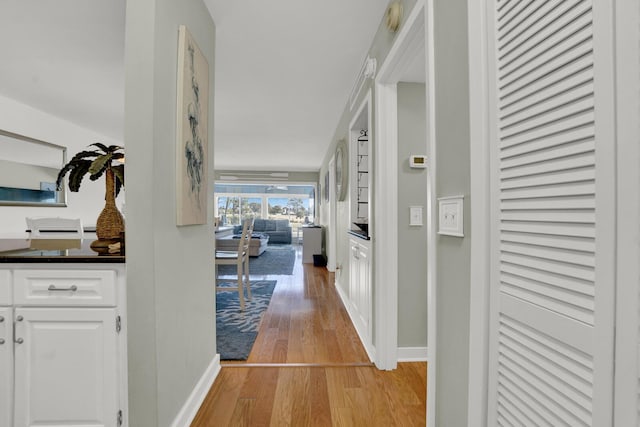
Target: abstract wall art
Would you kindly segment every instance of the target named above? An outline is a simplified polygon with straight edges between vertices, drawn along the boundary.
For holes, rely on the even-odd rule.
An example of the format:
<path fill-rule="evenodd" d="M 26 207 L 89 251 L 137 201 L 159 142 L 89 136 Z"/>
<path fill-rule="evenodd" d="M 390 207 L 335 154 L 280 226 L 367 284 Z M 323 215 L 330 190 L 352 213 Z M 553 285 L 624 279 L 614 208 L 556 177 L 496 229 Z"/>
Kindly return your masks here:
<path fill-rule="evenodd" d="M 177 207 L 177 225 L 205 224 L 207 220 L 208 170 L 208 134 L 209 66 L 206 59 L 200 50 L 192 36 L 185 26 L 180 26 L 178 41 L 177 100 L 177 163 L 176 167 L 177 179 L 176 203 Z"/>

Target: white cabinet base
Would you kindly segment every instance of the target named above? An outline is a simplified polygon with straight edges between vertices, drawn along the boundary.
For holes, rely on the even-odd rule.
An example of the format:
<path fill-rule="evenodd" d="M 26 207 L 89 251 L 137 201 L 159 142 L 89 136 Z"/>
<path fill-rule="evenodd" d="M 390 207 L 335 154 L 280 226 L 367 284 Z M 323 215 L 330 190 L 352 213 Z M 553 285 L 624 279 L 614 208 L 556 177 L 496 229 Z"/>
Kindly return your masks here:
<path fill-rule="evenodd" d="M 9 263 L 0 266 L 0 338 L 5 341 L 0 346 L 0 427 L 33 427 L 37 426 L 58 427 L 119 427 L 128 425 L 126 338 L 126 289 L 125 266 L 121 264 L 31 263 L 27 264 Z"/>
<path fill-rule="evenodd" d="M 359 240 L 350 239 L 350 270 L 349 295 L 350 315 L 357 331 L 366 348 L 372 345 L 372 326 L 371 322 L 372 304 L 372 293 L 370 275 L 371 264 L 369 256 L 369 240 L 362 244 Z"/>
<path fill-rule="evenodd" d="M 50 426 L 65 426 L 83 424 L 94 426 L 114 426 L 118 413 L 117 352 L 116 309 L 112 308 L 16 308 L 15 313 L 16 324 L 15 365 L 15 427 Z"/>

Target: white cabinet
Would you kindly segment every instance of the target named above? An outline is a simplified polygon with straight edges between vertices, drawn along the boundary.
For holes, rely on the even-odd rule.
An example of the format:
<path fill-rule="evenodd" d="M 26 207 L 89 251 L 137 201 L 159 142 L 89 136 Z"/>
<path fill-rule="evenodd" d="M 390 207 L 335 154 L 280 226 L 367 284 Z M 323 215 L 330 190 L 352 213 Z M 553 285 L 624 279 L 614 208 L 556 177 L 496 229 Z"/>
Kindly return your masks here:
<path fill-rule="evenodd" d="M 13 309 L 10 307 L 0 307 L 0 426 L 12 426 L 13 400 L 13 336 L 12 315 Z"/>
<path fill-rule="evenodd" d="M 350 239 L 350 275 L 349 290 L 350 314 L 353 322 L 363 342 L 366 345 L 371 342 L 372 336 L 371 320 L 372 304 L 372 293 L 370 277 L 370 272 L 371 264 L 370 259 L 369 242 L 361 239 Z"/>
<path fill-rule="evenodd" d="M 5 338 L 5 344 L 0 346 L 0 363 L 4 369 L 0 369 L 0 427 L 63 426 L 126 426 L 126 341 L 122 319 L 125 311 L 124 292 L 124 266 L 109 268 L 102 265 L 93 268 L 80 265 L 74 270 L 63 264 L 58 268 L 53 267 L 43 268 L 19 268 L 0 270 L 0 289 L 7 270 L 11 275 L 12 299 L 10 307 L 0 307 L 0 313 L 5 319 L 0 325 L 0 338 Z"/>
<path fill-rule="evenodd" d="M 15 313 L 15 426 L 61 426 L 79 423 L 94 426 L 114 425 L 118 412 L 116 311 L 112 308 L 89 309 L 85 308 L 16 308 Z"/>

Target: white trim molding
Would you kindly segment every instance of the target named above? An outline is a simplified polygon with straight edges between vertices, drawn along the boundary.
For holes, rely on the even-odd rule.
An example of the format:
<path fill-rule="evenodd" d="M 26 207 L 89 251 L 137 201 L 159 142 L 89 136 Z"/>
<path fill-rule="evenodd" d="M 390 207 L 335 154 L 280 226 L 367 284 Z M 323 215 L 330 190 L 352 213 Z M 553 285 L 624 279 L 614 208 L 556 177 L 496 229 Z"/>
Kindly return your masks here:
<path fill-rule="evenodd" d="M 428 358 L 427 371 L 427 426 L 436 426 L 436 352 L 437 330 L 437 295 L 436 291 L 437 275 L 437 251 L 436 238 L 437 226 L 436 197 L 437 156 L 436 141 L 435 96 L 436 91 L 435 78 L 434 31 L 433 0 L 425 0 L 423 8 L 423 13 L 425 25 L 424 35 L 425 39 L 425 56 L 426 84 L 427 156 L 432 159 L 428 167 L 427 192 L 427 315 L 427 354 Z"/>
<path fill-rule="evenodd" d="M 397 260 L 398 246 L 397 226 L 398 222 L 398 197 L 397 193 L 398 173 L 398 149 L 397 84 L 410 63 L 425 46 L 424 0 L 419 0 L 412 10 L 403 26 L 397 35 L 393 45 L 378 72 L 375 82 L 375 140 L 385 143 L 374 143 L 374 218 L 373 247 L 375 310 L 375 340 L 378 351 L 377 366 L 381 369 L 395 369 L 397 365 L 398 285 L 398 264 Z M 428 92 L 427 99 L 433 95 Z M 384 204 L 375 202 L 384 200 Z"/>
<path fill-rule="evenodd" d="M 183 427 L 191 424 L 219 373 L 221 369 L 220 359 L 220 355 L 216 354 L 206 369 L 187 399 L 171 425 L 173 427 Z"/>
<path fill-rule="evenodd" d="M 385 141 L 385 144 L 375 144 L 374 188 L 373 259 L 374 272 L 373 278 L 375 324 L 375 341 L 379 349 L 376 365 L 380 369 L 393 370 L 398 365 L 396 356 L 398 312 L 397 302 L 398 284 L 398 268 L 397 255 L 398 251 L 397 230 L 398 219 L 397 168 L 397 89 L 395 84 L 377 84 L 375 93 L 377 141 Z"/>
<path fill-rule="evenodd" d="M 398 347 L 397 352 L 397 358 L 399 362 L 426 362 L 428 359 L 428 347 Z"/>
<path fill-rule="evenodd" d="M 614 426 L 631 426 L 640 424 L 640 409 L 638 401 L 640 394 L 640 336 L 639 332 L 640 318 L 639 282 L 640 268 L 638 261 L 640 257 L 640 195 L 638 191 L 640 187 L 640 129 L 638 122 L 640 110 L 640 8 L 638 2 L 616 2 L 614 31 L 616 40 L 615 47 L 616 115 L 617 193 L 616 284 L 616 314 L 614 414 Z"/>
<path fill-rule="evenodd" d="M 469 427 L 487 427 L 489 338 L 489 321 L 490 269 L 490 221 L 489 202 L 490 198 L 489 169 L 489 140 L 488 93 L 487 32 L 486 1 L 467 0 L 468 16 L 469 69 L 475 71 L 469 74 L 470 134 L 474 136 L 474 141 L 470 146 L 470 155 L 473 160 L 470 165 L 470 221 L 472 230 L 470 276 L 472 280 L 470 291 L 470 303 L 469 354 L 475 355 L 469 358 L 468 410 Z"/>
<path fill-rule="evenodd" d="M 367 79 L 375 77 L 377 66 L 377 62 L 376 58 L 372 58 L 367 56 L 362 66 L 355 83 L 353 87 L 349 98 L 350 110 L 353 110 L 354 106 Z"/>

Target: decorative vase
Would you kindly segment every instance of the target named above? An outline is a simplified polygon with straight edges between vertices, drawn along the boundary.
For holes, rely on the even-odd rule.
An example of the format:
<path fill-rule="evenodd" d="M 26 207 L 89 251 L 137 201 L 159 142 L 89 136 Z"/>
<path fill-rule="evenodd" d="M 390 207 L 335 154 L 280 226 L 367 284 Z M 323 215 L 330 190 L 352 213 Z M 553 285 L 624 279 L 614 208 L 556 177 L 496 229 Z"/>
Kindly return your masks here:
<path fill-rule="evenodd" d="M 121 241 L 121 236 L 124 231 L 124 218 L 117 208 L 115 202 L 115 179 L 113 171 L 110 169 L 105 170 L 106 183 L 105 206 L 97 219 L 96 228 L 96 234 L 98 239 L 91 244 L 91 248 L 95 251 L 101 253 L 107 253 L 110 245 Z"/>

